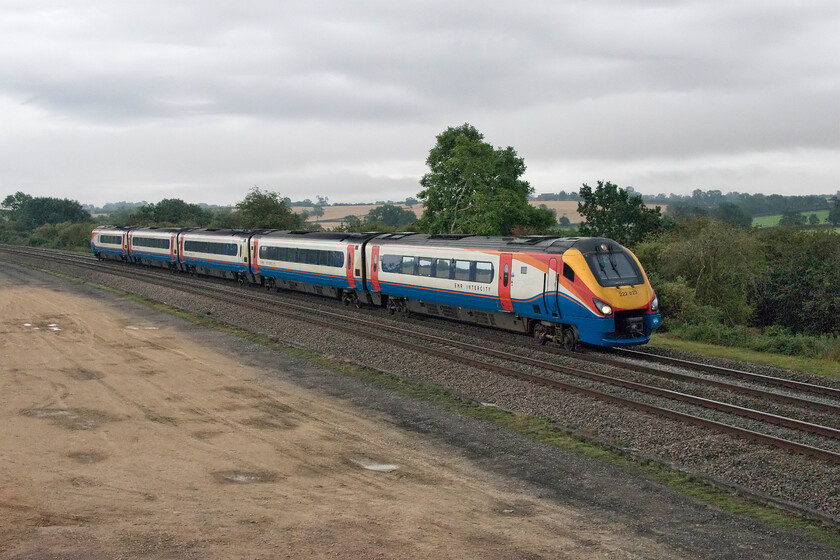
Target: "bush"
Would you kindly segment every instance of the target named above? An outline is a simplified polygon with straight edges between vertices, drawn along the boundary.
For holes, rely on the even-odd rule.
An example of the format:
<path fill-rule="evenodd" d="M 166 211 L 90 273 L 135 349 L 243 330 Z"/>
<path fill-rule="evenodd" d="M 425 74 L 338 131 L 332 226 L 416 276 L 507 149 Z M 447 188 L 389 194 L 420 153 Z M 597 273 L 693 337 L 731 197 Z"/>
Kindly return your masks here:
<path fill-rule="evenodd" d="M 720 309 L 709 305 L 703 305 L 697 302 L 692 289 L 682 277 L 678 277 L 675 281 L 669 281 L 655 282 L 656 292 L 659 299 L 660 311 L 664 318 L 663 328 L 667 329 L 671 324 L 678 325 L 686 324 L 697 325 L 708 323 L 720 324 L 723 315 Z"/>

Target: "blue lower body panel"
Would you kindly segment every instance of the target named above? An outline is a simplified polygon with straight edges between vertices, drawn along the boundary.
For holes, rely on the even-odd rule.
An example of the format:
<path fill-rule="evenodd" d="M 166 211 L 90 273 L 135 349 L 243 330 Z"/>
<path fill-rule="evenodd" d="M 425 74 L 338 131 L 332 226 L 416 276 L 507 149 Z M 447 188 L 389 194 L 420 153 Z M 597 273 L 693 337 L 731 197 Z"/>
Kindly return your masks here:
<path fill-rule="evenodd" d="M 249 272 L 249 268 L 247 264 L 234 263 L 201 259 L 189 258 L 185 258 L 183 262 L 187 265 L 192 266 L 197 266 L 211 269 L 238 272 Z"/>
<path fill-rule="evenodd" d="M 259 269 L 259 274 L 264 277 L 276 278 L 292 282 L 296 282 L 344 289 L 348 289 L 349 285 L 346 275 L 333 275 L 311 272 L 273 268 L 261 266 Z"/>

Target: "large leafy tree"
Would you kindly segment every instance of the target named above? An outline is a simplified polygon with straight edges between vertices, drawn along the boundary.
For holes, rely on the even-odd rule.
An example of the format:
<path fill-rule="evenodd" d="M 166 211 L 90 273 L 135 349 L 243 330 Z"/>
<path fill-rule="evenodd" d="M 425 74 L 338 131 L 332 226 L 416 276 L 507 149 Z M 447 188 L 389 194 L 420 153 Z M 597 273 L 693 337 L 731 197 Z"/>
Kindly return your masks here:
<path fill-rule="evenodd" d="M 91 220 L 91 216 L 78 201 L 48 197 L 34 197 L 18 191 L 15 195 L 8 195 L 1 204 L 3 212 L 16 227 L 22 230 L 32 230 L 43 225 L 50 224 L 87 222 Z"/>
<path fill-rule="evenodd" d="M 418 225 L 420 229 L 432 233 L 470 233 L 480 235 L 508 235 L 517 227 L 540 231 L 554 225 L 555 219 L 550 212 L 532 207 L 527 201 L 533 190 L 529 183 L 520 179 L 526 168 L 523 160 L 512 147 L 496 148 L 484 141 L 483 135 L 471 125 L 465 124 L 458 127 L 451 127 L 439 135 L 426 161 L 429 169 L 420 182 L 423 189 L 417 196 L 424 204 L 424 213 Z"/>
<path fill-rule="evenodd" d="M 640 195 L 633 195 L 628 191 L 608 182 L 598 181 L 598 185 L 594 190 L 585 183 L 579 191 L 582 201 L 578 203 L 578 212 L 585 218 L 578 229 L 582 236 L 603 236 L 613 239 L 626 246 L 640 242 L 643 238 L 662 229 L 663 223 L 660 207 L 648 208 L 644 203 Z"/>
<path fill-rule="evenodd" d="M 238 211 L 235 215 L 238 226 L 248 229 L 287 229 L 291 230 L 302 229 L 304 225 L 304 218 L 293 212 L 283 197 L 279 193 L 261 190 L 257 187 L 253 187 L 249 192 L 236 206 Z"/>
<path fill-rule="evenodd" d="M 156 204 L 143 205 L 136 213 L 136 223 L 147 225 L 176 226 L 205 226 L 211 218 L 210 214 L 199 205 L 187 203 L 180 199 L 164 199 Z"/>
<path fill-rule="evenodd" d="M 836 227 L 840 226 L 840 193 L 829 200 L 831 204 L 827 220 L 832 226 Z"/>
<path fill-rule="evenodd" d="M 0 210 L 6 215 L 11 216 L 16 212 L 28 201 L 32 200 L 33 197 L 20 191 L 19 191 L 13 195 L 8 195 L 0 204 Z"/>
<path fill-rule="evenodd" d="M 393 204 L 384 204 L 369 211 L 366 217 L 365 221 L 371 224 L 382 224 L 382 225 L 395 228 L 404 226 L 416 221 L 417 218 L 414 212 Z"/>
<path fill-rule="evenodd" d="M 757 233 L 765 247 L 767 263 L 764 273 L 760 275 L 755 297 L 756 317 L 759 326 L 782 325 L 794 331 L 812 334 L 832 333 L 840 336 L 840 292 L 837 288 L 837 280 L 840 276 L 840 235 L 829 229 L 817 229 L 809 231 L 768 228 Z"/>

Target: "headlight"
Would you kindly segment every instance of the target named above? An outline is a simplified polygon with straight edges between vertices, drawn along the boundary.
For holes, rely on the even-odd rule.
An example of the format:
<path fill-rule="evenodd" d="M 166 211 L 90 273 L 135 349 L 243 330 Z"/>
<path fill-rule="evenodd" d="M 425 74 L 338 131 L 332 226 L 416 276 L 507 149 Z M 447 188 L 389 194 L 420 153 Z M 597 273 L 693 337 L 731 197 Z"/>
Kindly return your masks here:
<path fill-rule="evenodd" d="M 651 312 L 658 312 L 659 307 L 658 296 L 655 296 L 652 301 L 650 306 Z"/>
<path fill-rule="evenodd" d="M 604 302 L 596 298 L 593 298 L 593 302 L 600 313 L 606 316 L 611 315 L 613 311 L 611 306 Z"/>

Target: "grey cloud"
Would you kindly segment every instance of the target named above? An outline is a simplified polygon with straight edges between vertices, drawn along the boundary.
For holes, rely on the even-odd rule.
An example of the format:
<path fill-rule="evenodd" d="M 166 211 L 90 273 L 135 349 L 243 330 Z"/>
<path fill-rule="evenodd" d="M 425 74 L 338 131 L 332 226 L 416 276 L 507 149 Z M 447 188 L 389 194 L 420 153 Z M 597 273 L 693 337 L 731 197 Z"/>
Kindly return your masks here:
<path fill-rule="evenodd" d="M 403 188 L 412 196 L 435 135 L 448 126 L 473 122 L 494 145 L 514 145 L 536 178 L 574 159 L 658 184 L 664 176 L 638 167 L 664 161 L 685 189 L 707 164 L 744 181 L 721 157 L 763 153 L 826 153 L 828 164 L 813 163 L 814 183 L 840 164 L 840 62 L 840 9 L 834 1 L 788 2 L 615 1 L 453 2 L 378 3 L 253 1 L 248 3 L 167 1 L 74 3 L 31 0 L 5 3 L 0 12 L 0 102 L 7 116 L 0 137 L 0 164 L 8 180 L 47 187 L 50 174 L 24 165 L 45 151 L 57 154 L 62 180 L 81 190 L 95 184 L 163 185 L 206 192 L 258 178 L 280 185 L 318 184 L 326 195 L 335 174 L 350 173 L 350 183 L 367 190 Z M 405 181 L 347 171 L 369 165 L 379 168 L 410 159 L 418 162 L 414 189 Z M 779 168 L 779 189 L 791 179 Z M 120 163 L 102 165 L 98 153 Z M 587 163 L 573 168 L 588 174 Z M 743 169 L 755 169 L 747 158 Z"/>

